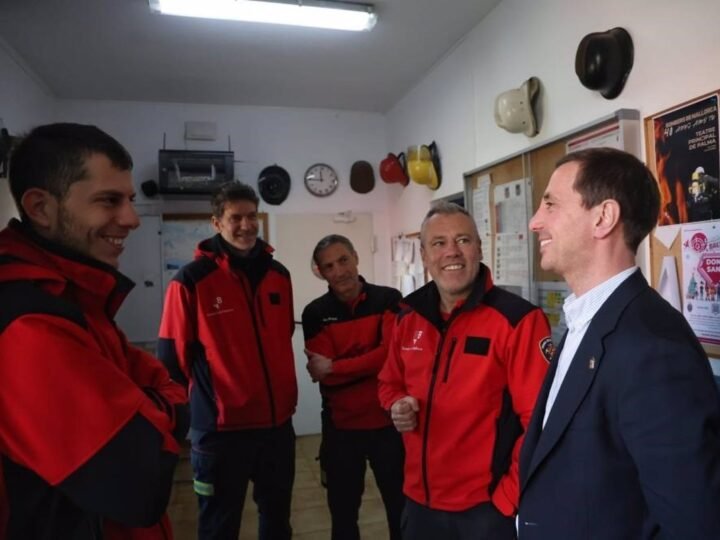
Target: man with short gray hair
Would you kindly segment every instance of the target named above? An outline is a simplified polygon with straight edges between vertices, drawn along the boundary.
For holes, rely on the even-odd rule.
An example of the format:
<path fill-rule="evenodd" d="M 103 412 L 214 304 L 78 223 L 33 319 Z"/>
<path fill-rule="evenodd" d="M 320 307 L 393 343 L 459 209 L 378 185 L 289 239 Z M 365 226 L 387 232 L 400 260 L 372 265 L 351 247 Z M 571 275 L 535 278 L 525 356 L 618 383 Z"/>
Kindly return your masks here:
<path fill-rule="evenodd" d="M 458 205 L 441 202 L 428 211 L 421 228 L 421 253 L 424 266 L 434 280 L 406 297 L 395 324 L 386 362 L 379 376 L 380 401 L 403 436 L 406 451 L 404 491 L 406 496 L 404 538 L 408 540 L 435 540 L 441 538 L 468 540 L 511 540 L 515 538 L 514 518 L 518 504 L 518 451 L 552 352 L 549 324 L 542 311 L 525 300 L 493 285 L 489 269 L 481 263 L 482 253 L 476 225 L 466 211 Z"/>

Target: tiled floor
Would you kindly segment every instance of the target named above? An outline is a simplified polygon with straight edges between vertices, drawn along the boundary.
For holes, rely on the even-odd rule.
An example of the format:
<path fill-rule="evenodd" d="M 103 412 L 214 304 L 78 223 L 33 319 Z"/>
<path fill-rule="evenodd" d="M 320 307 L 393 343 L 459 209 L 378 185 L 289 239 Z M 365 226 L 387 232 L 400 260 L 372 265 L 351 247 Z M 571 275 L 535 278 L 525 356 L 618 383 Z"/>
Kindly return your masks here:
<path fill-rule="evenodd" d="M 318 464 L 315 460 L 320 440 L 318 435 L 298 437 L 296 451 L 296 474 L 294 486 L 291 521 L 293 529 L 293 538 L 299 540 L 326 540 L 330 538 L 330 518 L 326 502 L 325 491 L 320 484 Z M 195 540 L 197 507 L 195 494 L 192 489 L 192 472 L 188 456 L 184 455 L 177 469 L 176 478 L 169 508 L 169 514 L 174 527 L 175 540 Z M 388 536 L 384 507 L 375 483 L 374 478 L 368 467 L 365 491 L 360 512 L 359 524 L 363 540 L 386 540 Z M 249 492 L 244 507 L 242 528 L 239 536 L 240 540 L 257 539 L 257 510 Z"/>

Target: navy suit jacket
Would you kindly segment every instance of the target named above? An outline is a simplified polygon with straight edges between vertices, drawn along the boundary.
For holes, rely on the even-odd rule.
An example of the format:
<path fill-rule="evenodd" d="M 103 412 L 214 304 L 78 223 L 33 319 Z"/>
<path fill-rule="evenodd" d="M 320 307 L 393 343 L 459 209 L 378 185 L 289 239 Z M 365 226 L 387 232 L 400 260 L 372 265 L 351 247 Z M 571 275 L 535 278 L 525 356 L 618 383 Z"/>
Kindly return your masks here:
<path fill-rule="evenodd" d="M 622 283 L 595 314 L 565 377 L 544 429 L 542 425 L 548 393 L 556 370 L 561 343 L 543 385 L 525 439 L 520 458 L 521 497 L 519 511 L 520 540 L 621 540 L 656 539 L 703 540 L 720 539 L 720 400 L 707 357 L 683 316 L 650 288 L 639 270 Z"/>

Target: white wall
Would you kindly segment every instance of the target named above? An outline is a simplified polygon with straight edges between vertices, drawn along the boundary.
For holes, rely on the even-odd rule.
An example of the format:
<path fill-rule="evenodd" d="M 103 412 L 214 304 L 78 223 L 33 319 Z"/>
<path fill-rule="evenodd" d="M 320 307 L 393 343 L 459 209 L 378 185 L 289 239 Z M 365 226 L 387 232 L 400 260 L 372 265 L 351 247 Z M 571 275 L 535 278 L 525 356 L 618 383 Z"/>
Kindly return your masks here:
<path fill-rule="evenodd" d="M 128 148 L 135 162 L 134 178 L 138 191 L 138 204 L 159 201 L 160 211 L 209 211 L 207 200 L 193 203 L 144 198 L 139 187 L 144 180 L 157 178 L 157 152 L 163 145 L 163 132 L 167 134 L 167 149 L 180 148 L 226 150 L 229 134 L 236 161 L 236 177 L 256 187 L 258 174 L 266 166 L 277 163 L 288 171 L 292 179 L 290 195 L 282 205 L 273 206 L 262 203 L 260 210 L 270 214 L 270 241 L 273 241 L 273 216 L 282 213 L 334 213 L 347 210 L 373 213 L 373 228 L 378 238 L 378 250 L 375 255 L 375 278 L 378 283 L 390 284 L 390 251 L 387 191 L 392 188 L 380 180 L 376 166 L 384 156 L 386 147 L 384 118 L 380 114 L 324 110 L 109 101 L 59 100 L 57 119 L 95 124 L 118 139 Z M 308 194 L 301 179 L 308 167 L 315 162 L 326 162 L 337 170 L 341 183 L 336 193 L 326 198 L 318 198 Z M 368 160 L 376 169 L 376 184 L 372 192 L 363 195 L 355 193 L 349 186 L 349 173 L 352 163 L 357 160 Z M 218 140 L 212 142 L 200 141 L 184 141 L 184 122 L 189 120 L 213 121 L 218 125 Z"/>
<path fill-rule="evenodd" d="M 720 3 L 715 0 L 691 0 L 681 3 L 671 0 L 607 0 L 600 2 L 585 0 L 503 0 L 464 40 L 387 114 L 388 148 L 398 151 L 409 145 L 436 140 L 443 159 L 444 183 L 436 193 L 413 183 L 403 192 L 395 194 L 398 211 L 392 214 L 391 229 L 393 233 L 417 230 L 430 199 L 463 190 L 462 173 L 551 138 L 622 108 L 638 109 L 643 117 L 720 87 L 720 32 L 716 29 L 720 15 Z M 574 58 L 579 42 L 586 33 L 606 30 L 616 26 L 627 28 L 635 44 L 635 64 L 622 94 L 616 100 L 608 100 L 582 86 L 574 73 Z M 541 107 L 544 112 L 540 134 L 533 138 L 505 132 L 496 126 L 493 119 L 494 99 L 501 91 L 517 87 L 530 76 L 538 76 L 542 82 Z"/>
<path fill-rule="evenodd" d="M 16 56 L 0 37 L 0 117 L 11 135 L 18 135 L 28 130 L 39 123 L 44 123 L 52 120 L 55 100 L 45 86 Z M 11 198 L 7 181 L 3 180 L 0 183 L 0 224 L 3 228 L 10 218 L 17 215 L 16 209 Z"/>

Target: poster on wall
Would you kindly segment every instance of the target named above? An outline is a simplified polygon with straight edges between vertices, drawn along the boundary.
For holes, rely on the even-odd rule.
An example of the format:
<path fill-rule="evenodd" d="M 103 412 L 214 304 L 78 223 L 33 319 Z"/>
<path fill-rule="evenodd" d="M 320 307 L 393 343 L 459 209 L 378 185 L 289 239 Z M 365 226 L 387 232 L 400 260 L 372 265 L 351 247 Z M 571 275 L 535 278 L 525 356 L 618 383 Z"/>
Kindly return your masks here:
<path fill-rule="evenodd" d="M 495 231 L 493 261 L 494 280 L 496 284 L 527 299 L 530 299 L 530 262 L 528 220 L 529 215 L 528 206 L 529 179 L 522 179 L 494 186 L 495 222 Z"/>
<path fill-rule="evenodd" d="M 481 242 L 482 248 L 484 253 L 492 253 L 493 246 L 492 239 L 491 216 L 492 217 L 490 196 L 491 182 L 490 174 L 479 177 L 477 184 L 477 188 L 472 192 L 472 213 L 478 232 Z M 493 262 L 492 257 L 484 259 L 485 264 L 489 266 L 494 276 Z"/>
<path fill-rule="evenodd" d="M 720 345 L 720 224 L 706 223 L 683 226 L 682 231 L 683 301 L 683 313 L 700 341 L 709 344 Z"/>
<path fill-rule="evenodd" d="M 718 93 L 685 105 L 652 118 L 657 178 L 661 195 L 661 210 L 658 221 L 659 226 L 720 219 L 720 188 L 718 179 L 720 175 L 720 154 L 718 148 Z"/>
<path fill-rule="evenodd" d="M 537 296 L 537 303 L 544 311 L 550 323 L 553 343 L 558 346 L 567 328 L 563 307 L 565 300 L 570 294 L 569 288 L 565 282 L 548 282 L 536 282 Z"/>

